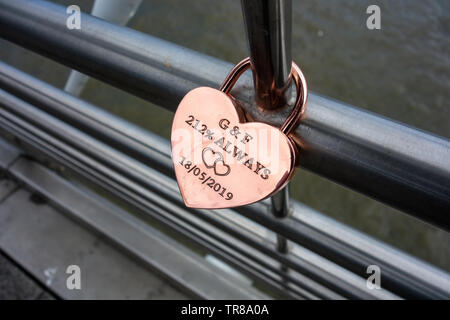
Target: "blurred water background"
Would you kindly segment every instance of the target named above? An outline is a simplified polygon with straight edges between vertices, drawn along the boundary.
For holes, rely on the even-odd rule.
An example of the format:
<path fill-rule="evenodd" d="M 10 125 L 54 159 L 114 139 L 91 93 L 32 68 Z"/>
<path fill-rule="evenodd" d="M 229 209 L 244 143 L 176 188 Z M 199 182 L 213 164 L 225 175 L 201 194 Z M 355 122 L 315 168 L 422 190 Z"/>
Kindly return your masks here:
<path fill-rule="evenodd" d="M 450 139 L 450 0 L 334 0 L 293 0 L 293 58 L 303 70 L 312 91 L 349 103 Z M 299 170 L 291 184 L 291 196 L 336 219 L 449 271 L 450 267 L 450 234 L 426 224 L 366 197 L 303 170 Z M 234 63 L 247 56 L 248 52 L 239 0 L 144 0 L 128 27 Z M 90 79 L 81 97 L 115 114 L 168 138 L 173 114 L 94 79 Z M 62 89 L 71 70 L 65 67 L 0 39 L 0 59 Z M 371 31 L 366 28 L 366 8 L 371 4 L 379 4 L 382 14 L 381 30 Z M 78 4 L 84 12 L 90 12 L 93 0 L 54 0 L 63 5 Z"/>

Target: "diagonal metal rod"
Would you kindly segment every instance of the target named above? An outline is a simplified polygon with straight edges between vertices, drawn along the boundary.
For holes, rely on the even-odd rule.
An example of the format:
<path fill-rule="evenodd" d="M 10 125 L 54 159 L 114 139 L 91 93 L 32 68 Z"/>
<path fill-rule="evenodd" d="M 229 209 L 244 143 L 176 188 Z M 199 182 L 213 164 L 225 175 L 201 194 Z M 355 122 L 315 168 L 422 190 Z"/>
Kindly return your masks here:
<path fill-rule="evenodd" d="M 266 110 L 278 109 L 287 105 L 290 81 L 290 74 L 292 62 L 291 51 L 292 5 L 291 0 L 242 0 L 242 8 L 248 39 L 252 72 L 255 91 L 255 103 L 260 107 Z M 289 188 L 287 186 L 271 197 L 271 210 L 274 216 L 278 218 L 288 217 L 289 211 Z M 288 243 L 285 237 L 277 234 L 277 250 L 281 253 L 288 253 Z"/>
<path fill-rule="evenodd" d="M 95 0 L 91 13 L 92 15 L 119 25 L 126 25 L 130 19 L 134 16 L 142 0 Z M 64 90 L 74 95 L 79 96 L 83 90 L 89 78 L 88 76 L 76 70 L 72 70 L 66 83 Z"/>

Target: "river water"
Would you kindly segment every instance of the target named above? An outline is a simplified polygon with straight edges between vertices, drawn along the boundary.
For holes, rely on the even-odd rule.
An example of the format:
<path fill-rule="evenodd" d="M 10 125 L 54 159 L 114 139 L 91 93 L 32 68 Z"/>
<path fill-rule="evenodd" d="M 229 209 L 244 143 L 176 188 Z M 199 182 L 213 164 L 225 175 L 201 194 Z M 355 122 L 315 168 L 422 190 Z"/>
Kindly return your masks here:
<path fill-rule="evenodd" d="M 363 108 L 450 139 L 450 1 L 446 0 L 333 0 L 293 0 L 293 58 L 306 74 L 310 90 Z M 423 259 L 450 271 L 450 235 L 359 194 L 303 170 L 299 170 L 291 184 L 292 196 L 323 213 Z M 140 31 L 231 62 L 237 62 L 248 54 L 239 0 L 143 0 L 141 7 L 128 26 Z M 82 98 L 168 138 L 173 114 L 91 78 L 82 94 Z M 48 60 L 1 41 L 0 59 L 62 88 L 70 70 Z M 381 30 L 368 30 L 366 26 L 366 8 L 371 4 L 378 4 L 381 9 Z M 93 1 L 61 0 L 56 2 L 66 5 L 78 3 L 84 12 L 89 12 Z"/>

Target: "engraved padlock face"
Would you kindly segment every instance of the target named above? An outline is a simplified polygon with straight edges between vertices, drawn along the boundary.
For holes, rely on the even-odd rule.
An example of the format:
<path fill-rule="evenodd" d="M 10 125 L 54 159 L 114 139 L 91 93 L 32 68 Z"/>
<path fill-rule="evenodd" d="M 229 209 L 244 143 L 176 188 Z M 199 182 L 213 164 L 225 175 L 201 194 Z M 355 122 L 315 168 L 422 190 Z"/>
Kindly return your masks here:
<path fill-rule="evenodd" d="M 289 138 L 279 129 L 267 124 L 255 122 L 244 123 L 243 119 L 228 95 L 216 89 L 205 87 L 200 87 L 189 92 L 180 103 L 174 117 L 171 139 L 172 147 L 172 155 L 177 181 L 186 206 L 196 208 L 213 209 L 234 207 L 250 204 L 266 198 L 285 185 L 294 169 L 295 161 L 295 148 Z"/>

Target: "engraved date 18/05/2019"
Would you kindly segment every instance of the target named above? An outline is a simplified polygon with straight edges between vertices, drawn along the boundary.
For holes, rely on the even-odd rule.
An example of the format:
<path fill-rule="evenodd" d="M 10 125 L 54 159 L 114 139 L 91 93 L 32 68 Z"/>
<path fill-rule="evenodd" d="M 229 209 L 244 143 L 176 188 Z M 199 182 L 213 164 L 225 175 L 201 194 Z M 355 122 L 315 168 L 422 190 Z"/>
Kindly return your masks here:
<path fill-rule="evenodd" d="M 226 200 L 231 200 L 233 197 L 233 193 L 229 191 L 227 193 L 227 188 L 223 187 L 222 185 L 209 175 L 207 177 L 207 173 L 203 171 L 186 158 L 187 157 L 182 156 L 179 164 L 183 166 L 186 170 L 188 174 L 192 174 L 197 177 L 201 182 L 201 184 L 205 184 L 218 194 L 218 195 L 222 197 Z"/>

